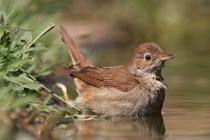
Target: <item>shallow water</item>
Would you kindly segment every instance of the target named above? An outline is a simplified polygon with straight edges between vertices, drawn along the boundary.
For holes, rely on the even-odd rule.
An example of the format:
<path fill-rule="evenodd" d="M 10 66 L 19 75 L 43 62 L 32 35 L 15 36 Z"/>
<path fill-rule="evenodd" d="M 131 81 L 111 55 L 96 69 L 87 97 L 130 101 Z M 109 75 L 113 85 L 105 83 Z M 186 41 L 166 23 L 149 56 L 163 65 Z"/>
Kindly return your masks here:
<path fill-rule="evenodd" d="M 169 82 L 170 88 L 166 92 L 166 97 L 164 105 L 162 112 L 162 115 L 151 115 L 138 118 L 121 118 L 117 117 L 107 118 L 93 118 L 82 120 L 78 120 L 74 122 L 56 127 L 53 131 L 53 135 L 57 138 L 65 140 L 67 139 L 90 140 L 94 139 L 99 140 L 106 140 L 110 139 L 121 140 L 130 140 L 141 139 L 148 140 L 152 139 L 179 140 L 206 140 L 210 139 L 210 96 L 207 84 L 198 84 L 189 81 L 183 85 L 184 81 L 179 80 L 178 84 L 175 80 L 170 80 L 175 78 L 169 76 Z"/>
<path fill-rule="evenodd" d="M 110 139 L 119 140 L 130 140 L 141 139 L 148 140 L 146 139 L 183 140 L 206 140 L 210 139 L 210 89 L 209 85 L 210 85 L 209 75 L 207 71 L 210 71 L 210 68 L 206 65 L 206 61 L 200 61 L 199 65 L 196 63 L 187 63 L 188 62 L 187 58 L 180 55 L 178 57 L 170 62 L 167 63 L 163 71 L 163 77 L 165 78 L 168 88 L 166 91 L 166 96 L 164 104 L 162 111 L 162 115 L 152 115 L 146 116 L 139 118 L 118 118 L 114 117 L 110 118 L 91 118 L 83 120 L 79 120 L 72 122 L 68 124 L 64 124 L 60 125 L 51 131 L 54 136 L 58 139 L 62 139 L 64 140 L 68 139 L 89 140 L 95 139 L 96 140 L 106 140 Z M 182 63 L 183 58 L 186 62 L 186 63 Z M 202 65 L 203 67 L 198 66 Z"/>
<path fill-rule="evenodd" d="M 168 113 L 163 113 L 163 115 L 152 115 L 139 118 L 117 118 L 101 119 L 81 120 L 71 123 L 67 125 L 61 125 L 54 129 L 54 135 L 62 139 L 76 139 L 81 140 L 85 139 L 90 140 L 94 139 L 101 140 L 108 139 L 123 140 L 146 139 L 144 140 L 155 139 L 164 139 L 168 140 L 183 139 L 210 139 L 210 119 L 209 121 L 210 115 L 203 111 L 192 112 L 184 110 L 175 109 L 174 111 L 164 110 Z"/>

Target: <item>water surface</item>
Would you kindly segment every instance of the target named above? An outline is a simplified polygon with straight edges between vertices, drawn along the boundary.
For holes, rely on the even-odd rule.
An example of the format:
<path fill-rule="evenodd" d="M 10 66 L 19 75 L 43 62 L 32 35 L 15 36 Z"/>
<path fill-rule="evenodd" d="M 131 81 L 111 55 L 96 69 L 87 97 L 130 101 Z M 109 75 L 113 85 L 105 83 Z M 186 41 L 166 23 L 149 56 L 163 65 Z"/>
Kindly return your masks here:
<path fill-rule="evenodd" d="M 142 117 L 136 118 L 118 117 L 92 118 L 88 118 L 65 124 L 60 125 L 53 130 L 54 137 L 66 140 L 66 139 L 89 140 L 107 140 L 111 139 L 120 140 L 134 140 L 141 139 L 148 140 L 152 139 L 177 140 L 206 140 L 210 139 L 210 96 L 208 92 L 208 88 L 207 84 L 199 84 L 194 81 L 181 81 L 171 80 L 176 78 L 168 76 L 170 88 L 166 92 L 166 97 L 164 105 L 162 112 L 162 115 L 150 115 Z"/>

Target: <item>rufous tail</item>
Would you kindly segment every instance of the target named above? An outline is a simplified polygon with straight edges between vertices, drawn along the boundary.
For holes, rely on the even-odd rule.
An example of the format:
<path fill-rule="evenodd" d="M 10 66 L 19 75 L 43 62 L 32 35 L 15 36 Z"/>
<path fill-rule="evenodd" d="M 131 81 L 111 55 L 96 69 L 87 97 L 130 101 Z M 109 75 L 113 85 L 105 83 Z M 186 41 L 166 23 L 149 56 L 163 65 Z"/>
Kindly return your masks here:
<path fill-rule="evenodd" d="M 59 29 L 61 36 L 62 41 L 65 43 L 68 48 L 72 62 L 72 65 L 73 67 L 82 68 L 86 66 L 92 66 L 92 65 L 80 51 L 75 45 L 75 44 L 72 38 L 65 28 L 62 26 L 60 26 Z"/>

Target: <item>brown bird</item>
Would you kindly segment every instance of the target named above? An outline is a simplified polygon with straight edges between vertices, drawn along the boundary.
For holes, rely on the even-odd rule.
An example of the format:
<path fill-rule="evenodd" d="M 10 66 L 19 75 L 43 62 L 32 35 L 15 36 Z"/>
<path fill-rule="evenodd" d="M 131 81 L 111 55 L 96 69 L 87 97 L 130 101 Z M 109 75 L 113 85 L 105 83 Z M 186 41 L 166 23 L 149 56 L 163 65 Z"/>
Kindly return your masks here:
<path fill-rule="evenodd" d="M 92 112 L 97 114 L 112 115 L 123 115 L 127 116 L 142 115 L 154 113 L 161 113 L 162 108 L 165 96 L 165 89 L 167 87 L 161 74 L 161 70 L 166 60 L 174 58 L 173 54 L 168 54 L 164 53 L 162 49 L 158 45 L 154 43 L 144 43 L 139 45 L 131 56 L 127 64 L 121 66 L 107 67 L 94 67 L 84 56 L 75 45 L 71 37 L 65 29 L 61 25 L 60 30 L 62 39 L 67 46 L 70 52 L 71 58 L 78 62 L 78 64 L 75 69 L 70 69 L 70 74 L 74 79 L 75 84 L 79 95 L 76 100 L 75 103 L 84 113 L 88 113 Z"/>

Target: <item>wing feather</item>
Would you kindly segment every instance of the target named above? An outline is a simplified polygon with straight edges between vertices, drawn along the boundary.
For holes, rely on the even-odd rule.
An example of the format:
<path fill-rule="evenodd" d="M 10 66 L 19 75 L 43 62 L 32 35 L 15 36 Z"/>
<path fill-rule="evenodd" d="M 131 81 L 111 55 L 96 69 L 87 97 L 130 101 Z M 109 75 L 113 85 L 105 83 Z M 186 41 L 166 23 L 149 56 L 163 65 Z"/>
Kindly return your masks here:
<path fill-rule="evenodd" d="M 138 82 L 127 70 L 124 66 L 110 67 L 106 67 L 100 68 L 88 66 L 80 70 L 75 71 L 71 71 L 71 76 L 79 79 L 93 86 L 98 87 L 105 87 L 114 88 L 118 90 L 123 91 L 125 92 L 130 90 L 137 86 Z"/>

